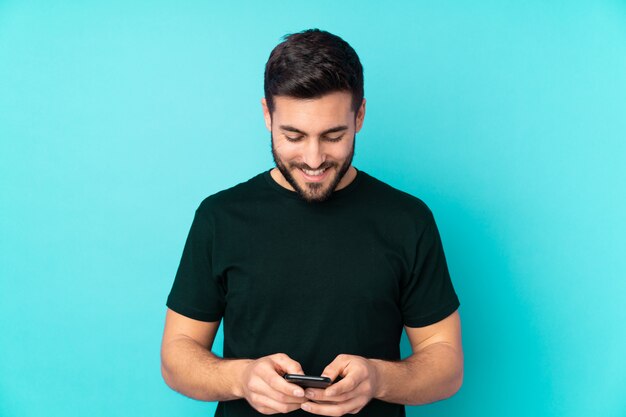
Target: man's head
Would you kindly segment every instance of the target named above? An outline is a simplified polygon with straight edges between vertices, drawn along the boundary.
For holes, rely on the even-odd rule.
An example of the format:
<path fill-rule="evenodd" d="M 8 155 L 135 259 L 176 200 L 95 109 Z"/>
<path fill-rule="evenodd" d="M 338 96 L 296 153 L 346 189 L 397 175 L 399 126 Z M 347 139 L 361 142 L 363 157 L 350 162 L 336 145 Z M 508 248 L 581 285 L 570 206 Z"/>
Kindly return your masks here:
<path fill-rule="evenodd" d="M 354 179 L 356 172 L 351 166 L 354 150 L 355 135 L 361 128 L 365 112 L 365 100 L 363 96 L 363 76 L 362 67 L 357 55 L 350 45 L 335 35 L 315 29 L 284 36 L 284 41 L 274 48 L 265 67 L 265 97 L 262 102 L 266 126 L 271 133 L 273 157 L 278 169 L 275 178 L 282 185 L 295 191 L 308 202 L 320 202 L 326 200 L 334 190 L 343 188 Z"/>

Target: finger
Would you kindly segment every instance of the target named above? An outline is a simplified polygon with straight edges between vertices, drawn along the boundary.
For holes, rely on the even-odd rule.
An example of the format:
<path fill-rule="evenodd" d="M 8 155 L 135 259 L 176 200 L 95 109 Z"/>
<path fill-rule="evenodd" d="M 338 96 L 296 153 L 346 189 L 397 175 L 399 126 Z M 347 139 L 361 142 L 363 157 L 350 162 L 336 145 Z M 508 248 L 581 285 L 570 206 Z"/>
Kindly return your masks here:
<path fill-rule="evenodd" d="M 305 391 L 305 397 L 309 399 L 328 401 L 345 401 L 360 394 L 357 389 L 359 384 L 355 378 L 349 375 L 341 381 L 325 389 L 307 388 Z"/>
<path fill-rule="evenodd" d="M 360 397 L 356 397 L 344 402 L 332 403 L 324 403 L 306 402 L 301 405 L 302 409 L 310 413 L 329 416 L 341 416 L 363 407 L 366 404 L 362 404 L 363 399 Z"/>
<path fill-rule="evenodd" d="M 261 394 L 257 394 L 252 397 L 252 401 L 256 408 L 260 411 L 265 413 L 268 409 L 272 412 L 269 414 L 282 413 L 287 413 L 299 409 L 301 406 L 300 402 L 296 404 L 292 403 L 285 403 L 278 401 L 274 399 Z"/>
<path fill-rule="evenodd" d="M 305 396 L 307 399 L 314 400 L 319 400 L 323 398 L 324 396 L 324 389 L 316 388 L 306 388 L 305 392 Z"/>
<path fill-rule="evenodd" d="M 355 377 L 348 375 L 340 381 L 332 385 L 325 389 L 323 393 L 324 397 L 331 398 L 344 394 L 348 393 L 354 390 L 358 385 L 360 381 L 356 381 Z"/>
<path fill-rule="evenodd" d="M 323 370 L 322 375 L 328 377 L 334 382 L 338 376 L 342 375 L 343 371 L 350 361 L 350 355 L 340 354 Z"/>
<path fill-rule="evenodd" d="M 295 384 L 289 383 L 281 376 L 275 373 L 273 375 L 269 375 L 265 381 L 267 385 L 267 389 L 266 394 L 274 399 L 282 402 L 299 403 L 306 401 L 304 397 L 304 389 Z"/>
<path fill-rule="evenodd" d="M 279 392 L 289 396 L 300 398 L 304 397 L 304 390 L 299 386 L 295 384 L 287 382 L 283 377 L 283 373 L 304 374 L 304 372 L 300 364 L 292 359 L 287 355 L 283 353 L 281 353 L 270 356 L 274 364 L 274 371 L 264 376 L 264 379 L 271 388 Z"/>
<path fill-rule="evenodd" d="M 321 401 L 326 402 L 339 402 L 346 401 L 353 397 L 359 394 L 354 390 L 343 394 L 330 396 L 326 394 L 324 389 L 307 388 L 305 391 L 305 397 L 310 400 L 317 402 Z"/>
<path fill-rule="evenodd" d="M 283 373 L 300 374 L 304 374 L 301 365 L 296 361 L 291 358 L 287 355 L 283 353 L 278 353 L 270 356 L 275 365 L 278 365 L 276 370 L 285 372 Z"/>

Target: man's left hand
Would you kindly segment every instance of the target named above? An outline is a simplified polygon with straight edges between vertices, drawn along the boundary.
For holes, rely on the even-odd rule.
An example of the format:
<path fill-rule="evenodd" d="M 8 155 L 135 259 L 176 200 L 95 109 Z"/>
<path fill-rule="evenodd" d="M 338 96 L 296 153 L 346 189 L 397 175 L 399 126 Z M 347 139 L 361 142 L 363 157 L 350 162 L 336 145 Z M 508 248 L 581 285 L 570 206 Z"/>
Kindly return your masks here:
<path fill-rule="evenodd" d="M 344 378 L 325 389 L 315 388 L 309 388 L 305 389 L 305 395 L 310 401 L 303 403 L 300 408 L 314 414 L 332 416 L 341 416 L 345 414 L 353 414 L 358 412 L 374 397 L 378 390 L 379 382 L 378 371 L 373 362 L 363 357 L 354 355 L 340 354 L 324 369 L 322 376 L 329 377 L 333 382 L 339 376 Z"/>

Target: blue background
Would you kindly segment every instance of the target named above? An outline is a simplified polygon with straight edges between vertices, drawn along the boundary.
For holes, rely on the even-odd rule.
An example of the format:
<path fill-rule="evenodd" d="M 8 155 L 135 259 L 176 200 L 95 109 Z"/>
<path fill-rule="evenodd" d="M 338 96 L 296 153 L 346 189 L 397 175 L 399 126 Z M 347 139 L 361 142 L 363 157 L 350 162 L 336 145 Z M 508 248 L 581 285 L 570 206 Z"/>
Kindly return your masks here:
<path fill-rule="evenodd" d="M 449 400 L 407 409 L 414 416 L 626 416 L 626 310 L 625 306 L 626 236 L 626 3 L 622 1 L 545 1 L 339 2 L 112 2 L 24 2 L 0 0 L 0 416 L 211 416 L 216 404 L 194 401 L 169 389 L 160 377 L 159 353 L 166 301 L 195 208 L 205 196 L 243 181 L 272 166 L 269 135 L 262 120 L 263 69 L 270 52 L 285 34 L 317 26 L 341 36 L 355 48 L 364 66 L 367 112 L 363 129 L 357 136 L 355 166 L 426 201 L 436 215 L 461 308 L 466 366 L 463 388 Z M 403 357 L 411 354 L 407 338 L 403 337 Z M 221 328 L 214 349 L 221 355 Z"/>

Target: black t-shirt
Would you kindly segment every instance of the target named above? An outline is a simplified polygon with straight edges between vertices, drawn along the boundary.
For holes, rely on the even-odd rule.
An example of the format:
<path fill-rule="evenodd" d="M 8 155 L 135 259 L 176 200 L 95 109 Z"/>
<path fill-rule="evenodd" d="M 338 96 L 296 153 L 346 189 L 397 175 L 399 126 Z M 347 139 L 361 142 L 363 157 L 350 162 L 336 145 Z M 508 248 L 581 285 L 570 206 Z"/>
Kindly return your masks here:
<path fill-rule="evenodd" d="M 343 189 L 333 192 L 329 200 L 321 203 L 308 203 L 295 193 L 276 183 L 268 170 L 240 184 L 207 197 L 197 208 L 166 306 L 181 314 L 200 321 L 223 321 L 224 342 L 223 353 L 225 358 L 257 358 L 277 353 L 285 353 L 300 363 L 306 374 L 317 375 L 341 353 L 388 360 L 400 360 L 400 342 L 403 326 L 420 327 L 440 321 L 455 311 L 460 305 L 450 278 L 439 234 L 431 211 L 420 199 L 394 188 L 359 170 L 355 179 Z M 404 406 L 374 399 L 357 414 L 363 416 L 405 416 Z M 218 403 L 216 416 L 261 416 L 245 399 Z M 297 409 L 289 415 L 310 417 L 310 413 Z"/>

